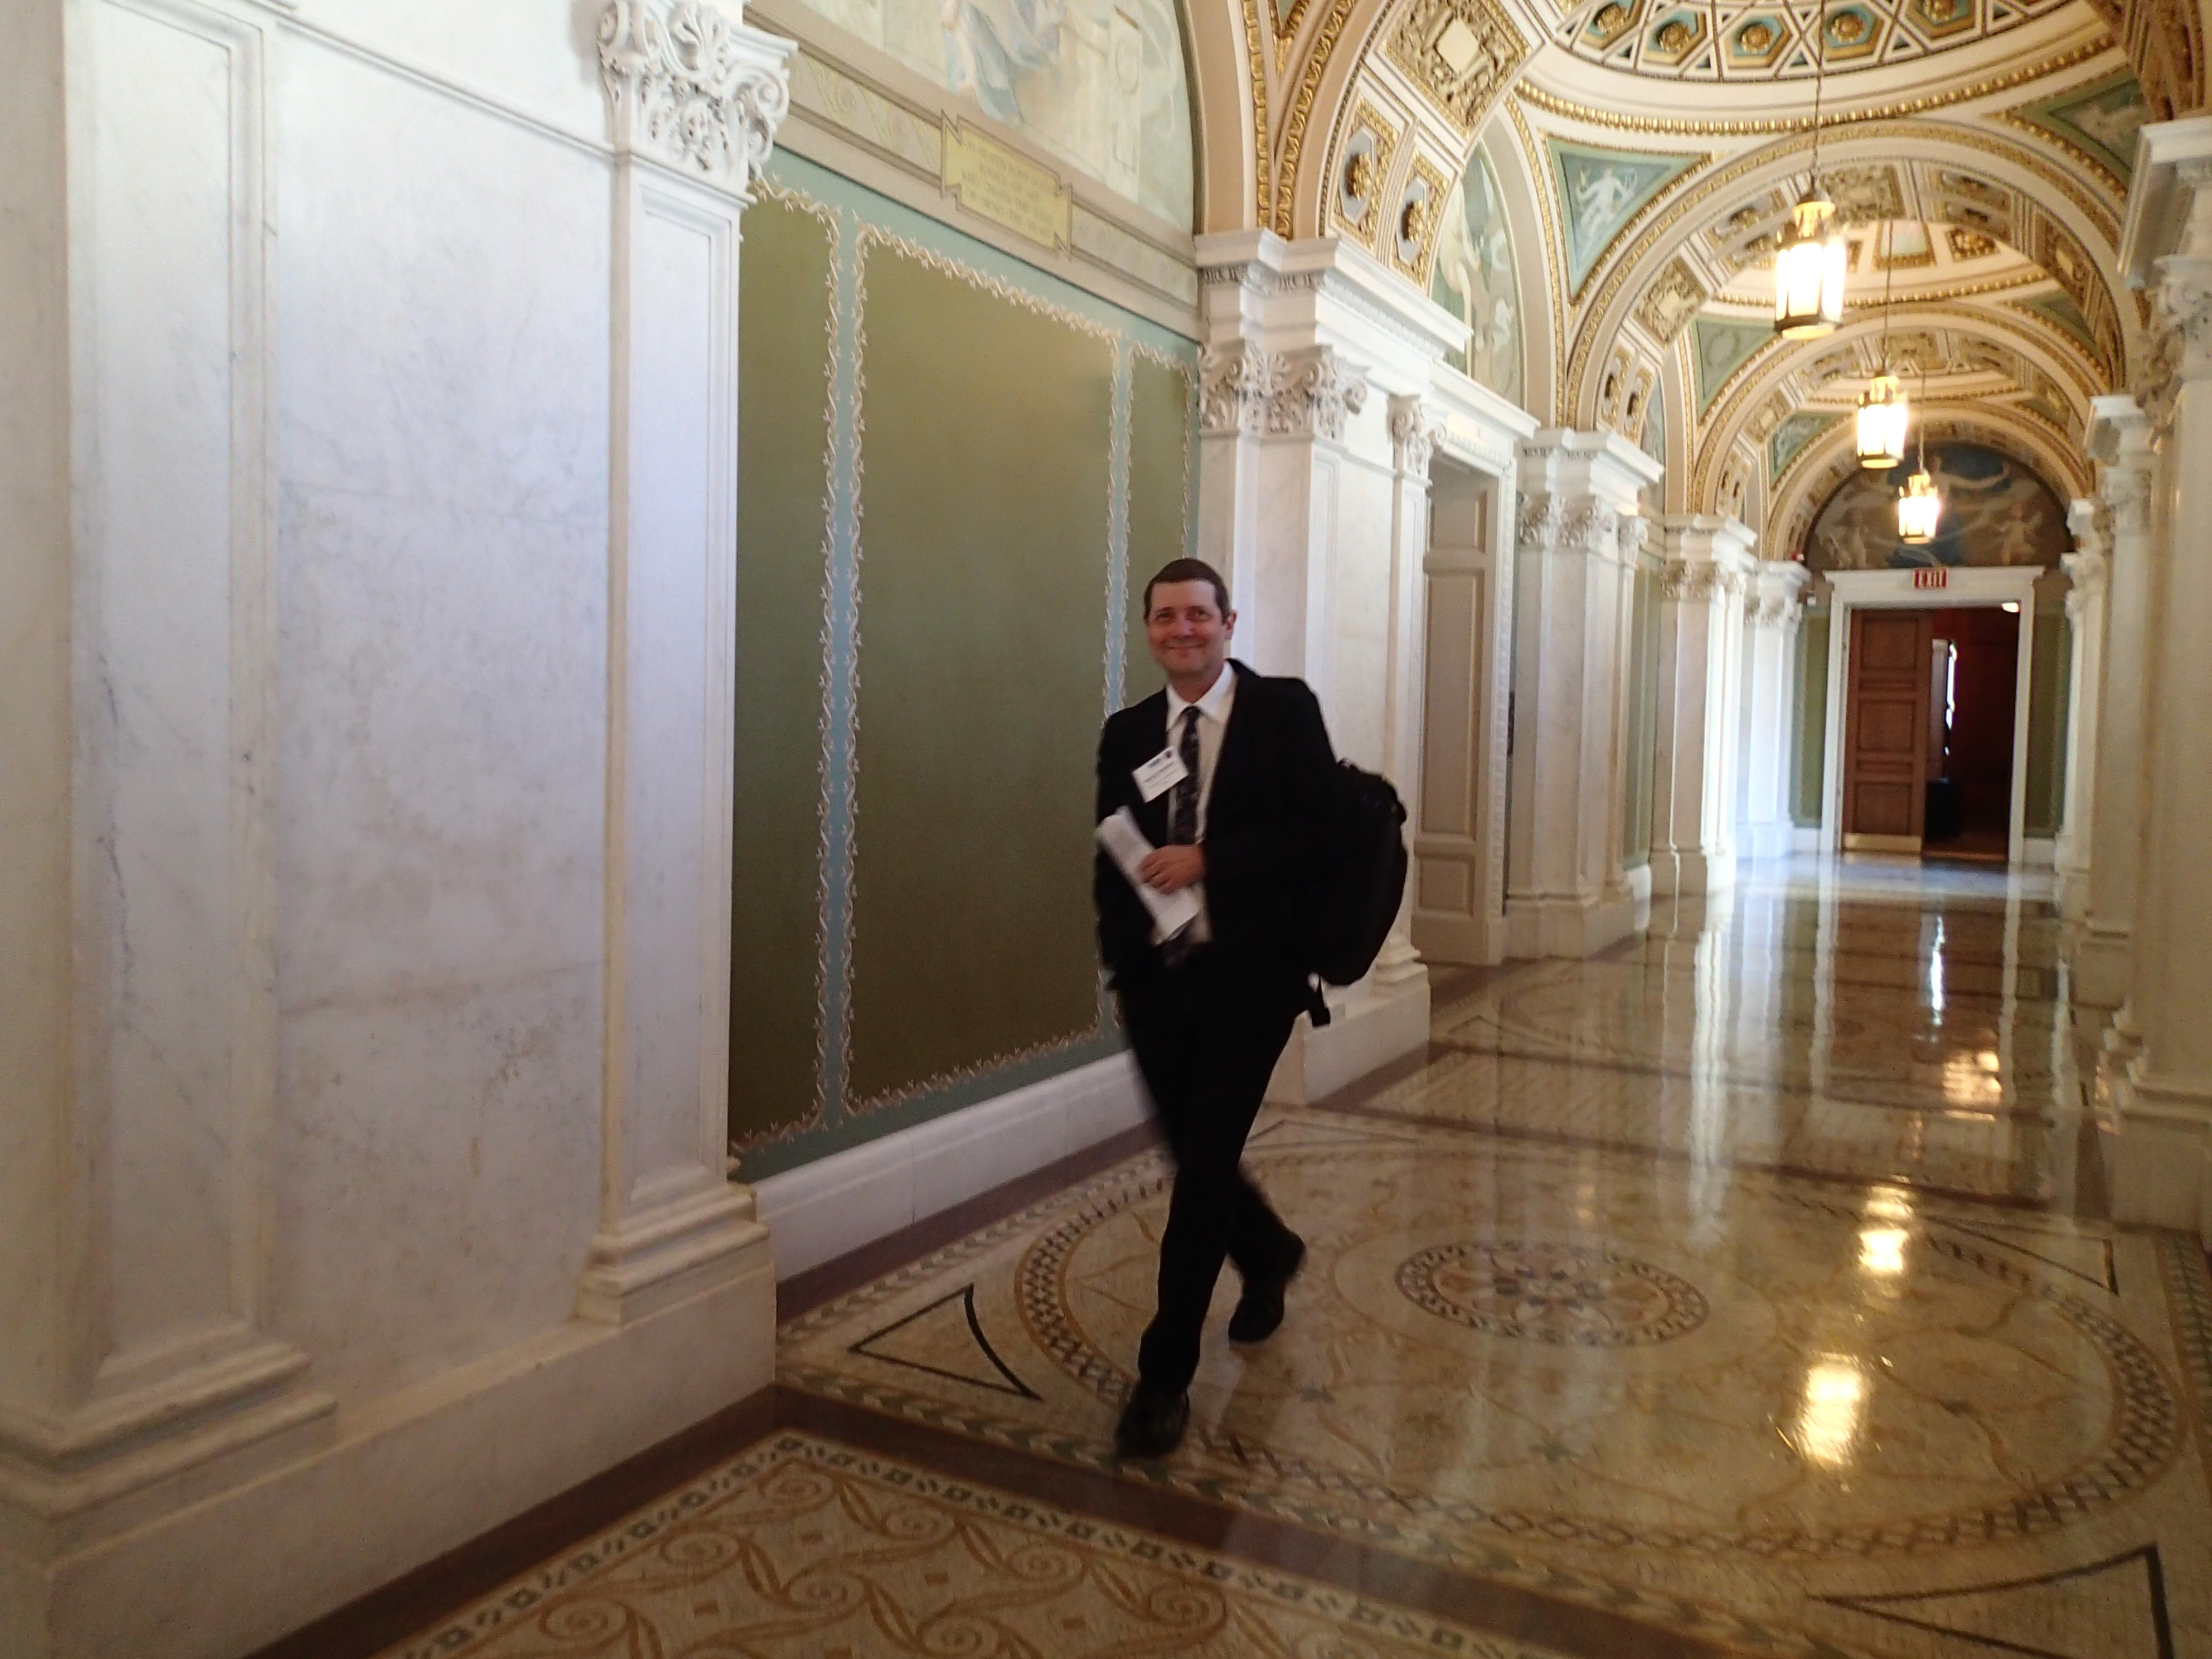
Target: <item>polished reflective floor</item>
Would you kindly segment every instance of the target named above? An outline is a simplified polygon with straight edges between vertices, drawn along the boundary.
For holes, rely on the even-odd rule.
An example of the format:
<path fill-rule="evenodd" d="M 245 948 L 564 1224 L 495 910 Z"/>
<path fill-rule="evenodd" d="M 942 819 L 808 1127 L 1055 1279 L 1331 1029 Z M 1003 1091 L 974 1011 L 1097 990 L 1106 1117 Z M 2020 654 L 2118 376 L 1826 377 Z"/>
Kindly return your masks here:
<path fill-rule="evenodd" d="M 2212 1656 L 2212 1291 L 2202 1253 L 2181 1237 L 2115 1231 L 2104 1218 L 2093 1056 L 2069 1017 L 2058 922 L 2039 878 L 1888 860 L 1753 866 L 1728 898 L 1657 908 L 1650 933 L 1593 960 L 1437 975 L 1430 1053 L 1322 1106 L 1266 1115 L 1249 1164 L 1313 1250 L 1276 1340 L 1238 1352 L 1219 1334 L 1235 1287 L 1224 1283 L 1185 1448 L 1158 1466 L 1117 1462 L 1109 1442 L 1149 1294 L 1168 1170 L 1146 1151 L 796 1315 L 786 1324 L 775 1429 L 743 1454 L 392 1650 L 413 1655 L 724 1654 L 1851 1655 L 1911 1659 Z"/>

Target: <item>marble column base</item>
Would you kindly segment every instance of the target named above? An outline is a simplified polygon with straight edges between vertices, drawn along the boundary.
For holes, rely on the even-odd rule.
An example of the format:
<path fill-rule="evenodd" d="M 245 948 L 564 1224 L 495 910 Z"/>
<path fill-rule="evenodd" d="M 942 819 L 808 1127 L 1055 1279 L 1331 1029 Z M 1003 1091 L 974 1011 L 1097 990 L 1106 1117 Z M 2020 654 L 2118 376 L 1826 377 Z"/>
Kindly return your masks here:
<path fill-rule="evenodd" d="M 2190 1231 L 2212 1247 L 2212 1084 L 2184 1081 L 2148 1073 L 2140 1055 L 2130 1062 L 2117 1085 L 2118 1126 L 2106 1131 L 2104 1146 L 2114 1221 Z"/>
<path fill-rule="evenodd" d="M 0 1645 L 9 1659 L 234 1659 L 449 1550 L 769 1384 L 775 1364 L 775 1267 L 763 1233 L 738 1270 L 708 1290 L 617 1327 L 581 1319 L 342 1416 L 331 1443 L 246 1485 L 209 1498 L 188 1488 L 168 1494 L 174 1507 L 117 1539 L 40 1559 L 19 1527 L 0 1529 Z"/>
<path fill-rule="evenodd" d="M 1328 1096 L 1395 1060 L 1425 1052 L 1430 1033 L 1430 988 L 1425 967 L 1395 983 L 1378 989 L 1370 981 L 1331 996 L 1331 1023 L 1316 1030 L 1302 1013 L 1270 1080 L 1266 1099 L 1280 1104 L 1307 1104 Z"/>
<path fill-rule="evenodd" d="M 1734 851 L 1711 851 L 1698 848 L 1668 849 L 1655 848 L 1650 854 L 1650 864 L 1653 892 L 1662 895 L 1696 895 L 1722 890 L 1735 884 L 1737 859 Z"/>
<path fill-rule="evenodd" d="M 1764 860 L 1787 857 L 1793 850 L 1796 833 L 1793 825 L 1787 822 L 1768 823 L 1750 823 L 1739 826 L 1737 833 L 1737 852 L 1739 859 Z"/>
<path fill-rule="evenodd" d="M 2126 933 L 2096 929 L 2094 925 L 2082 934 L 2075 945 L 2071 963 L 2073 999 L 2077 1006 L 2115 1009 L 2124 1000 L 2132 952 L 2130 936 Z"/>
<path fill-rule="evenodd" d="M 1515 958 L 1588 957 L 1638 930 L 1639 907 L 1648 920 L 1648 898 L 1640 908 L 1634 891 L 1626 886 L 1593 899 L 1577 896 L 1508 898 L 1508 955 Z"/>

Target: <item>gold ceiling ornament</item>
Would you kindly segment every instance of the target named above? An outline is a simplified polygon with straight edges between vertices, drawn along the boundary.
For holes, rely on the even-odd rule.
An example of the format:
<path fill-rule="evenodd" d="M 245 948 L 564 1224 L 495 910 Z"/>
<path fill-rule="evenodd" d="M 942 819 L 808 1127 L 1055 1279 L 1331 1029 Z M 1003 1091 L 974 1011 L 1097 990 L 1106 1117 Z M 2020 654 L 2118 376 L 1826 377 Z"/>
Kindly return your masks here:
<path fill-rule="evenodd" d="M 1472 137 L 1495 98 L 1528 54 L 1528 46 L 1502 7 L 1493 0 L 1415 0 L 1386 41 L 1386 53 L 1437 105 L 1462 135 Z"/>

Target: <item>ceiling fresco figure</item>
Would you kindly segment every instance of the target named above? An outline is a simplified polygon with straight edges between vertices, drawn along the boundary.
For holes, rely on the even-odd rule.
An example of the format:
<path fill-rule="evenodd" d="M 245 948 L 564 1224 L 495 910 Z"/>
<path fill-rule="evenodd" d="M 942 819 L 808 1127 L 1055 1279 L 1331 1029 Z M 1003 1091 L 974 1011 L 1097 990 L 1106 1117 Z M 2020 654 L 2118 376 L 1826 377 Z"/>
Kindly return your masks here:
<path fill-rule="evenodd" d="M 2019 462 L 1979 444 L 1953 442 L 1929 448 L 1926 460 L 1944 501 L 1936 538 L 1923 546 L 1906 545 L 1898 537 L 1895 501 L 1903 473 L 1862 472 L 1846 480 L 1816 515 L 1807 552 L 1807 562 L 1814 571 L 1904 568 L 1939 564 L 1952 567 L 2051 567 L 2072 547 L 2063 510 L 2047 484 Z"/>
<path fill-rule="evenodd" d="M 1522 319 L 1513 244 L 1497 178 L 1482 149 L 1475 149 L 1457 190 L 1447 193 L 1431 283 L 1431 297 L 1468 323 L 1471 331 L 1463 367 L 1468 376 L 1516 404 L 1522 402 Z"/>

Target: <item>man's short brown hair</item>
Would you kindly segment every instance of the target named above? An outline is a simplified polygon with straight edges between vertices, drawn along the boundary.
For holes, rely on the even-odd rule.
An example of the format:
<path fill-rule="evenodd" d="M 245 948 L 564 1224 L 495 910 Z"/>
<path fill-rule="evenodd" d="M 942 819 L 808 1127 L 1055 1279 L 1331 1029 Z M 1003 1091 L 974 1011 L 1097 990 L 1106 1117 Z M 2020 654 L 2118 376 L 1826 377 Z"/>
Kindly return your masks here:
<path fill-rule="evenodd" d="M 1218 611 L 1225 616 L 1230 612 L 1229 592 L 1224 579 L 1212 567 L 1201 560 L 1186 557 L 1172 560 L 1154 574 L 1146 584 L 1144 595 L 1144 614 L 1149 617 L 1152 590 L 1160 585 L 1203 581 L 1210 583 L 1214 590 Z"/>

